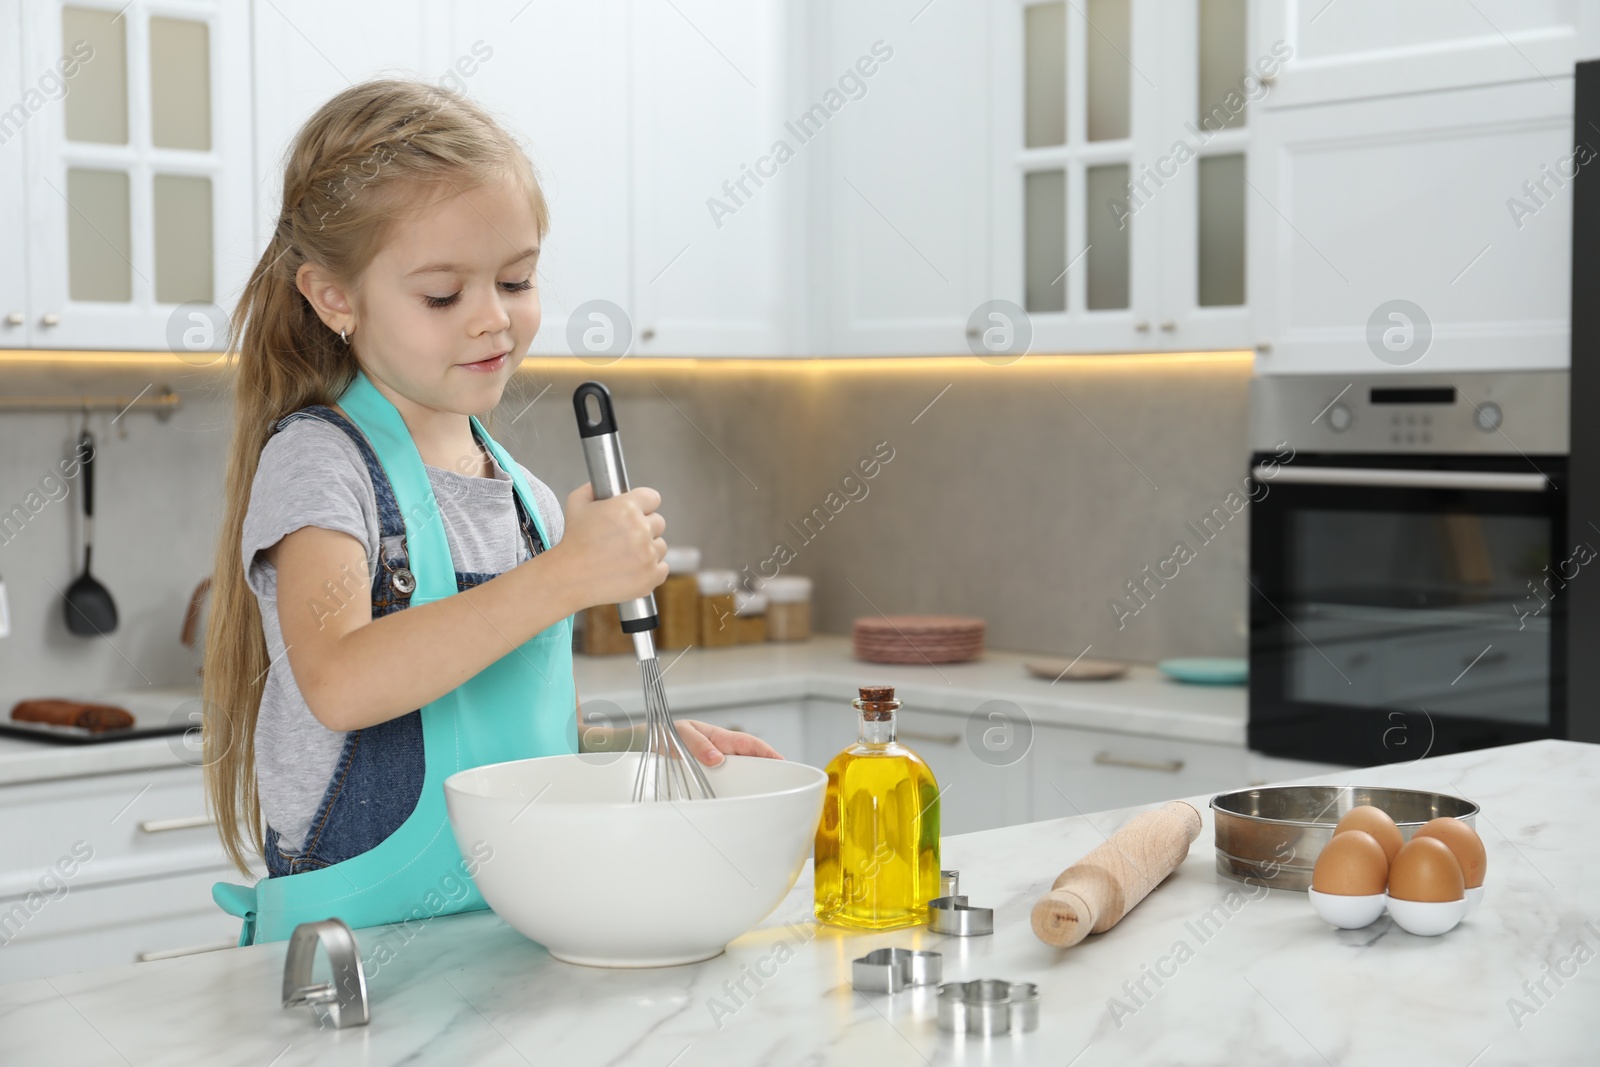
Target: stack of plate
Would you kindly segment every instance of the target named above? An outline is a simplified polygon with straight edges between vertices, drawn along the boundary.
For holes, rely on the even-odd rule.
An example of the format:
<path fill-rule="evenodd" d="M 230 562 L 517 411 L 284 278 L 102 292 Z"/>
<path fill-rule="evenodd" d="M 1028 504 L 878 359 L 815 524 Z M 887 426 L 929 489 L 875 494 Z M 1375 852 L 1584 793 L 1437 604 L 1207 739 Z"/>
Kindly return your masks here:
<path fill-rule="evenodd" d="M 866 662 L 897 664 L 957 663 L 975 659 L 982 654 L 985 622 L 978 618 L 950 616 L 879 616 L 854 620 L 853 633 L 854 656 Z"/>

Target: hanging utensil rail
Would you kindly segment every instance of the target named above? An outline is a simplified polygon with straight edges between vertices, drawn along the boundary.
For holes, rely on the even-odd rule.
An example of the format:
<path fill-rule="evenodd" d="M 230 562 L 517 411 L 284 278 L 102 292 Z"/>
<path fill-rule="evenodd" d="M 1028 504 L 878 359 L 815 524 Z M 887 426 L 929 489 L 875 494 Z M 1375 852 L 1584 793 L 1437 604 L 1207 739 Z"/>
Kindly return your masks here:
<path fill-rule="evenodd" d="M 0 397 L 0 413 L 15 412 L 68 412 L 112 411 L 120 414 L 130 411 L 150 411 L 164 422 L 182 406 L 181 395 L 163 385 L 158 392 L 148 389 L 134 396 L 82 395 L 78 396 L 66 395 L 21 397 Z"/>

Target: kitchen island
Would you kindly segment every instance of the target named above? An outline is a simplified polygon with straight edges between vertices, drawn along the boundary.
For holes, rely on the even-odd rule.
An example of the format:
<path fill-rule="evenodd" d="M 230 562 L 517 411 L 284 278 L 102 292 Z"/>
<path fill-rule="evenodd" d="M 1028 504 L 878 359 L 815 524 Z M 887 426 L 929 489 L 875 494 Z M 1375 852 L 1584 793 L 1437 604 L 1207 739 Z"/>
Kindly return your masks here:
<path fill-rule="evenodd" d="M 1312 781 L 1422 788 L 1465 796 L 1483 806 L 1478 828 L 1488 851 L 1487 895 L 1480 909 L 1443 938 L 1415 938 L 1383 919 L 1361 931 L 1336 931 L 1315 918 L 1302 894 L 1242 887 L 1215 874 L 1209 797 L 1192 798 L 1203 815 L 1202 831 L 1182 866 L 1116 928 L 1065 951 L 1038 943 L 1027 922 L 1032 904 L 1060 870 L 1087 853 L 1133 813 L 1127 809 L 945 838 L 942 865 L 957 868 L 973 904 L 996 908 L 994 935 L 962 939 L 914 929 L 866 934 L 812 923 L 810 867 L 766 921 L 705 963 L 661 970 L 598 970 L 563 964 L 486 912 L 358 931 L 371 992 L 371 1025 L 340 1031 L 319 1028 L 309 1009 L 279 1007 L 285 944 L 270 944 L 0 986 L 0 1062 L 8 1064 L 391 1064 L 398 1063 L 590 1065 L 1023 1063 L 1063 1065 L 1192 1063 L 1473 1065 L 1594 1063 L 1600 1043 L 1600 838 L 1591 822 L 1600 811 L 1600 746 L 1543 741 L 1322 777 Z M 891 995 L 857 993 L 851 987 L 851 960 L 884 945 L 941 951 L 945 981 L 989 977 L 1037 983 L 1042 1001 L 1038 1030 L 984 1041 L 941 1032 L 931 986 Z"/>

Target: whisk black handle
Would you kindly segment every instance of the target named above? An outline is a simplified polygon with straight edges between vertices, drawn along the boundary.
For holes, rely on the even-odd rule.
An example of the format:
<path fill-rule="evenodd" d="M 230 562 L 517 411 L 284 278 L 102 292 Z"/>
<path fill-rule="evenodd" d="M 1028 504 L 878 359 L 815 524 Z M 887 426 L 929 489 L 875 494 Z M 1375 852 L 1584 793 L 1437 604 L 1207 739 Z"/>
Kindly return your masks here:
<path fill-rule="evenodd" d="M 609 390 L 599 382 L 585 382 L 576 389 L 573 400 L 584 456 L 595 498 L 601 500 L 627 492 L 630 488 Z M 632 634 L 655 629 L 659 623 L 653 593 L 618 605 L 622 631 Z"/>

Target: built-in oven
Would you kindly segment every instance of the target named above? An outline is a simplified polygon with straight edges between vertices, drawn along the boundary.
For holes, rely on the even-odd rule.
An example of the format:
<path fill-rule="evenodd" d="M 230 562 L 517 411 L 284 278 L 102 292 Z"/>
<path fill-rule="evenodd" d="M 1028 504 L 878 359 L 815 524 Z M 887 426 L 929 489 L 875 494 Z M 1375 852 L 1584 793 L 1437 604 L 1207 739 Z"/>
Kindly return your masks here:
<path fill-rule="evenodd" d="M 1331 763 L 1372 765 L 1541 738 L 1566 736 L 1566 586 L 1575 581 L 1600 582 L 1600 529 L 1573 545 L 1567 527 L 1568 395 L 1565 371 L 1503 374 L 1260 377 L 1252 385 L 1252 475 L 1249 578 L 1249 745 L 1266 754 Z"/>

